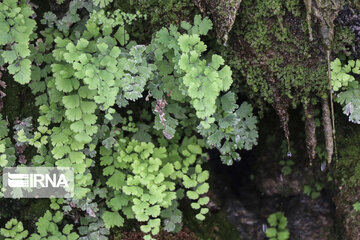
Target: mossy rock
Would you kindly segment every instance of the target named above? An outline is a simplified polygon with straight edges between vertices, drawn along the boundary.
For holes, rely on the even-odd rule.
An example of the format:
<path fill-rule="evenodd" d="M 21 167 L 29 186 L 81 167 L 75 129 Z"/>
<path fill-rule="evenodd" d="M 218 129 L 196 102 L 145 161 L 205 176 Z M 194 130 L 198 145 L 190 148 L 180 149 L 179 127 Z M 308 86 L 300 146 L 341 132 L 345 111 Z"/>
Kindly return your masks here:
<path fill-rule="evenodd" d="M 335 164 L 336 168 L 334 173 L 339 182 L 339 184 L 344 186 L 351 187 L 358 187 L 360 184 L 360 149 L 359 145 L 360 139 L 360 127 L 357 125 L 348 123 L 346 124 L 341 124 L 342 127 L 338 129 L 337 141 L 338 151 L 338 160 Z"/>
<path fill-rule="evenodd" d="M 322 97 L 326 94 L 327 82 L 326 72 L 327 70 L 324 52 L 321 46 L 321 40 L 318 35 L 314 34 L 315 38 L 310 43 L 307 31 L 305 7 L 301 1 L 289 0 L 291 1 L 271 0 L 260 1 L 252 0 L 243 0 L 240 7 L 239 14 L 234 25 L 229 42 L 231 48 L 228 52 L 228 59 L 238 75 L 241 81 L 245 80 L 251 91 L 256 94 L 248 94 L 254 98 L 261 98 L 267 102 L 272 104 L 274 101 L 274 90 L 276 89 L 279 93 L 280 97 L 288 100 L 294 108 L 300 104 L 310 101 L 316 101 L 317 97 Z"/>
<path fill-rule="evenodd" d="M 335 197 L 334 200 L 336 208 L 337 233 L 338 236 L 343 236 L 343 238 L 337 238 L 340 239 L 344 239 L 344 237 L 347 239 L 359 239 L 360 233 L 360 213 L 355 211 L 353 205 L 356 202 L 360 201 L 360 193 L 359 189 L 353 188 L 343 187 Z"/>

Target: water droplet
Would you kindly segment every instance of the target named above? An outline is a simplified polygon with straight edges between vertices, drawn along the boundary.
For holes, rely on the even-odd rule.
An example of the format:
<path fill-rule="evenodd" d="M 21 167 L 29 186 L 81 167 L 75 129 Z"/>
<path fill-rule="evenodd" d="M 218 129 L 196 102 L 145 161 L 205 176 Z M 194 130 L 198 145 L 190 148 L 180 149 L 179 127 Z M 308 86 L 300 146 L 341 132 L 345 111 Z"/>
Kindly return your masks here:
<path fill-rule="evenodd" d="M 321 171 L 324 172 L 326 168 L 326 164 L 327 163 L 323 162 L 321 164 Z"/>
<path fill-rule="evenodd" d="M 346 110 L 345 109 L 345 113 L 348 117 L 354 110 L 354 107 L 352 102 L 349 103 L 345 106 Z"/>
<path fill-rule="evenodd" d="M 267 229 L 267 225 L 265 224 L 263 224 L 262 227 L 262 231 L 265 233 Z"/>

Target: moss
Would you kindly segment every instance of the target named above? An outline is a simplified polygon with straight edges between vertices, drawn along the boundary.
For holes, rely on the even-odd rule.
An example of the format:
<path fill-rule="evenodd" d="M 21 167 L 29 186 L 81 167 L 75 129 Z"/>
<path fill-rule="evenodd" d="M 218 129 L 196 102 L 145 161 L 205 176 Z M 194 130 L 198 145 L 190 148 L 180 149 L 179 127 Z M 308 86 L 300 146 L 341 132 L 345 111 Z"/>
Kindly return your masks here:
<path fill-rule="evenodd" d="M 334 45 L 333 50 L 334 48 L 334 53 L 343 59 L 347 56 L 351 54 L 351 49 L 350 49 L 353 44 L 354 40 L 354 34 L 351 29 L 350 27 L 336 26 L 335 28 L 334 41 Z"/>
<path fill-rule="evenodd" d="M 354 210 L 353 203 L 360 201 L 360 193 L 358 188 L 351 188 L 343 187 L 340 191 L 334 198 L 334 202 L 336 206 L 336 219 L 335 217 L 336 225 L 336 229 L 335 233 L 337 237 L 336 239 L 342 240 L 343 239 L 357 239 L 360 234 L 360 214 Z"/>
<path fill-rule="evenodd" d="M 349 187 L 358 187 L 360 184 L 360 150 L 359 146 L 360 138 L 360 129 L 358 125 L 351 124 L 347 123 L 348 124 L 342 124 L 342 126 L 337 132 L 337 137 L 338 155 L 338 160 L 336 163 L 335 175 L 339 181 L 340 184 Z"/>
<path fill-rule="evenodd" d="M 327 68 L 325 59 L 321 50 L 321 39 L 315 34 L 315 40 L 309 43 L 306 22 L 306 14 L 305 7 L 302 2 L 295 0 L 288 1 L 274 0 L 267 0 L 263 1 L 255 0 L 244 0 L 241 4 L 240 11 L 233 29 L 230 40 L 231 49 L 227 49 L 226 59 L 235 72 L 235 79 L 239 79 L 243 85 L 244 81 L 251 88 L 245 93 L 258 103 L 263 105 L 263 101 L 272 104 L 274 100 L 274 89 L 278 90 L 282 98 L 288 99 L 294 108 L 300 104 L 310 101 L 316 102 L 319 97 L 323 97 L 326 93 L 327 85 L 327 80 L 326 76 Z M 259 97 L 262 98 L 259 102 Z"/>
<path fill-rule="evenodd" d="M 217 36 L 218 42 L 222 42 L 226 45 L 228 38 L 228 34 L 231 30 L 235 21 L 238 10 L 241 4 L 242 0 L 196 0 L 195 3 L 199 8 L 202 14 L 206 15 L 210 14 L 212 19 Z"/>

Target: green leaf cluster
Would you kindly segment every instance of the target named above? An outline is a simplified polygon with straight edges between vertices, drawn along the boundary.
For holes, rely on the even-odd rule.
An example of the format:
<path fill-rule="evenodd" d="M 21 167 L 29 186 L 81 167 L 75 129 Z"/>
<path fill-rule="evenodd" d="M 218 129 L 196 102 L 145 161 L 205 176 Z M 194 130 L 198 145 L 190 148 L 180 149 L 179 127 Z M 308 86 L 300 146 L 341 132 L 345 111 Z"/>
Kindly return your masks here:
<path fill-rule="evenodd" d="M 348 116 L 350 122 L 360 124 L 360 86 L 358 82 L 353 75 L 360 75 L 360 60 L 349 60 L 347 64 L 343 66 L 342 62 L 337 58 L 331 62 L 331 80 L 332 86 L 334 91 L 338 92 L 336 96 L 335 101 L 339 103 L 343 106 L 343 113 Z"/>
<path fill-rule="evenodd" d="M 347 64 L 344 66 L 342 66 L 341 60 L 337 58 L 330 63 L 331 71 L 331 81 L 332 87 L 334 91 L 338 91 L 342 88 L 344 88 L 348 87 L 349 83 L 350 83 L 355 80 L 354 75 L 353 77 L 350 73 L 356 74 L 360 74 L 360 60 L 349 60 Z"/>
<path fill-rule="evenodd" d="M 195 209 L 201 209 L 196 218 L 203 220 L 208 210 L 205 206 L 209 202 L 209 197 L 202 197 L 208 190 L 210 186 L 206 182 L 209 176 L 208 171 L 204 171 L 200 166 L 198 157 L 202 155 L 202 150 L 200 146 L 195 144 L 196 138 L 189 139 L 185 138 L 182 142 L 180 148 L 175 144 L 170 146 L 168 152 L 165 147 L 155 147 L 153 143 L 140 142 L 126 138 L 120 138 L 118 145 L 113 150 L 100 147 L 101 160 L 101 165 L 104 166 L 103 175 L 107 177 L 106 184 L 114 196 L 107 200 L 107 205 L 112 211 L 105 211 L 102 217 L 106 226 L 109 228 L 115 226 L 122 226 L 124 222 L 123 215 L 127 218 L 134 218 L 140 222 L 146 223 L 141 226 L 141 231 L 154 235 L 158 234 L 161 226 L 161 217 L 169 217 L 169 210 L 174 208 L 173 204 L 179 199 L 179 187 L 184 186 L 188 198 L 195 202 L 191 205 Z M 178 218 L 172 220 L 173 225 L 167 226 L 169 230 L 175 230 L 175 224 L 179 223 Z M 147 235 L 146 239 L 151 239 L 151 235 Z"/>
<path fill-rule="evenodd" d="M 163 223 L 164 227 L 164 231 L 165 230 L 168 232 L 177 232 L 181 230 L 182 218 L 182 213 L 178 208 L 178 201 L 176 201 L 174 200 L 172 204 L 169 208 L 162 210 L 161 215 L 162 219 L 164 219 Z"/>
<path fill-rule="evenodd" d="M 304 185 L 304 187 L 303 191 L 306 195 L 311 196 L 312 199 L 315 199 L 321 196 L 321 191 L 323 190 L 324 186 L 320 183 L 316 182 L 313 186 L 309 185 Z"/>
<path fill-rule="evenodd" d="M 32 18 L 34 11 L 31 9 L 29 4 L 24 0 L 19 1 L 15 0 L 5 0 L 0 3 L 0 27 L 1 31 L 0 42 L 0 65 L 8 64 L 8 72 L 14 76 L 14 80 L 22 84 L 29 83 L 31 78 L 31 62 L 28 58 L 30 54 L 29 43 L 36 26 L 36 22 Z M 5 49 L 1 49 L 4 47 L 5 45 Z"/>
<path fill-rule="evenodd" d="M 83 199 L 66 199 L 56 202 L 62 205 L 62 210 L 67 214 L 72 214 L 75 212 L 82 211 L 83 214 L 80 217 L 79 224 L 77 228 L 79 236 L 80 234 L 79 240 L 107 240 L 110 233 L 109 229 L 105 226 L 104 222 L 101 217 L 106 210 L 104 205 L 96 199 L 105 199 L 109 196 L 107 194 L 108 192 L 106 188 L 100 187 L 100 182 L 96 182 L 98 183 L 92 187 L 92 191 L 87 193 Z"/>
<path fill-rule="evenodd" d="M 69 10 L 59 18 L 53 13 L 45 13 L 42 23 L 49 26 L 41 31 L 36 41 L 29 45 L 29 55 L 31 78 L 30 89 L 35 96 L 40 115 L 35 124 L 36 128 L 34 132 L 27 126 L 18 126 L 15 130 L 16 143 L 33 145 L 38 151 L 29 164 L 33 166 L 45 166 L 70 167 L 74 169 L 75 184 L 74 199 L 52 199 L 49 211 L 36 222 L 37 230 L 29 239 L 107 239 L 111 228 L 123 226 L 128 219 L 134 219 L 141 223 L 141 230 L 146 233 L 145 239 L 151 239 L 163 228 L 170 232 L 180 230 L 182 225 L 182 214 L 178 207 L 180 198 L 188 198 L 191 202 L 191 207 L 197 210 L 196 219 L 203 220 L 208 212 L 207 205 L 210 199 L 207 195 L 209 172 L 203 169 L 203 162 L 206 156 L 204 148 L 216 145 L 225 157 L 239 159 L 237 150 L 250 148 L 257 142 L 256 121 L 249 104 L 244 103 L 239 107 L 236 103 L 235 94 L 230 92 L 220 97 L 221 93 L 229 89 L 232 82 L 230 69 L 219 55 L 206 53 L 206 46 L 199 37 L 208 33 L 212 26 L 210 19 L 196 16 L 193 25 L 183 21 L 179 29 L 173 25 L 158 31 L 150 45 L 141 45 L 129 39 L 128 26 L 139 17 L 140 13 L 128 14 L 118 10 L 110 13 L 96 7 L 93 1 L 72 0 L 69 4 Z M 13 164 L 10 148 L 10 141 L 5 140 L 7 128 L 2 138 L 1 131 L 4 122 L 0 121 L 0 154 L 6 153 L 6 161 L 0 161 L 0 166 Z M 76 226 L 66 224 L 68 219 L 63 219 L 64 213 L 80 220 Z M 86 9 L 89 15 L 84 17 L 79 13 Z M 204 139 L 197 138 L 196 132 L 200 132 Z M 221 134 L 221 138 L 214 139 L 214 134 Z M 108 1 L 96 1 L 98 5 L 104 4 Z"/>
<path fill-rule="evenodd" d="M 95 5 L 100 7 L 103 8 L 105 7 L 112 2 L 114 1 L 112 0 L 93 0 Z"/>
<path fill-rule="evenodd" d="M 357 212 L 359 212 L 360 210 L 360 202 L 355 202 L 353 205 L 353 209 Z"/>
<path fill-rule="evenodd" d="M 285 160 L 278 161 L 280 162 L 278 163 L 282 166 L 281 171 L 284 175 L 284 176 L 289 175 L 290 175 L 292 171 L 292 166 L 296 163 L 293 160 L 289 159 Z"/>
<path fill-rule="evenodd" d="M 265 233 L 267 238 L 270 240 L 285 240 L 289 239 L 290 235 L 289 231 L 287 227 L 287 219 L 284 214 L 283 212 L 275 212 L 277 213 L 270 214 L 267 220 L 271 228 L 267 228 Z"/>
<path fill-rule="evenodd" d="M 5 224 L 5 228 L 1 228 L 0 231 L 1 235 L 5 237 L 5 240 L 19 240 L 26 239 L 28 235 L 28 231 L 24 229 L 22 222 L 18 222 L 16 219 L 12 218 Z"/>
<path fill-rule="evenodd" d="M 156 99 L 161 99 L 162 95 L 171 91 L 171 98 L 178 101 L 183 101 L 189 96 L 190 102 L 196 111 L 196 116 L 203 121 L 201 123 L 204 128 L 209 128 L 209 124 L 213 123 L 215 120 L 212 116 L 216 110 L 216 101 L 221 91 L 227 91 L 232 83 L 231 70 L 229 66 L 224 65 L 224 60 L 220 55 L 213 54 L 210 61 L 202 56 L 206 50 L 206 45 L 201 41 L 200 36 L 206 34 L 212 28 L 212 24 L 208 18 L 201 19 L 200 15 L 194 18 L 194 26 L 186 22 L 181 22 L 181 26 L 188 34 L 180 34 L 179 29 L 172 24 L 169 29 L 163 28 L 157 33 L 149 50 L 153 51 L 155 63 L 158 69 L 163 82 L 161 88 L 162 92 L 154 90 L 152 93 Z"/>
<path fill-rule="evenodd" d="M 11 141 L 8 137 L 8 128 L 6 120 L 2 120 L 2 116 L 0 113 L 0 168 L 13 166 L 13 163 L 14 165 L 16 159 L 15 154 L 15 150 L 13 146 L 12 145 Z"/>
<path fill-rule="evenodd" d="M 257 118 L 252 113 L 252 107 L 248 102 L 243 102 L 240 107 L 236 103 L 235 93 L 231 92 L 228 92 L 219 99 L 218 104 L 220 110 L 214 115 L 215 122 L 210 125 L 210 128 L 206 129 L 201 126 L 198 127 L 200 133 L 206 140 L 207 145 L 210 147 L 214 147 L 218 148 L 221 154 L 221 159 L 224 164 L 231 165 L 234 160 L 240 160 L 240 155 L 235 151 L 244 149 L 249 150 L 255 145 L 257 144 L 258 135 L 256 126 L 257 122 Z"/>
<path fill-rule="evenodd" d="M 18 134 L 20 139 L 38 148 L 39 155 L 35 157 L 37 162 L 69 167 L 73 167 L 75 172 L 76 184 L 75 188 L 76 198 L 81 199 L 90 190 L 87 186 L 92 183 L 91 174 L 88 168 L 92 165 L 92 159 L 87 157 L 82 151 L 86 145 L 91 153 L 95 150 L 96 145 L 91 143 L 98 132 L 97 122 L 99 111 L 104 111 L 107 119 L 112 120 L 115 113 L 114 106 L 118 95 L 123 94 L 125 99 L 134 101 L 141 97 L 146 83 L 152 76 L 153 65 L 147 63 L 144 55 L 145 47 L 140 45 L 129 44 L 124 47 L 120 46 L 128 43 L 119 32 L 126 34 L 123 25 L 134 20 L 135 15 L 127 15 L 117 11 L 112 14 L 107 14 L 103 11 L 93 12 L 85 25 L 86 30 L 80 35 L 76 31 L 67 39 L 67 33 L 62 33 L 55 29 L 46 29 L 42 34 L 46 39 L 37 42 L 33 49 L 35 58 L 39 65 L 33 67 L 33 74 L 34 80 L 30 86 L 35 94 L 41 94 L 36 97 L 36 102 L 39 106 L 41 115 L 38 120 L 40 126 L 32 138 L 25 137 L 21 130 Z M 54 41 L 55 48 L 50 54 L 49 51 Z M 43 62 L 47 63 L 44 68 L 38 66 Z"/>
<path fill-rule="evenodd" d="M 59 230 L 58 225 L 63 219 L 63 215 L 60 211 L 56 211 L 54 215 L 48 210 L 43 217 L 39 218 L 36 223 L 37 229 L 36 233 L 31 234 L 28 238 L 28 230 L 24 230 L 22 222 L 19 222 L 15 219 L 11 219 L 5 224 L 5 228 L 1 228 L 0 233 L 9 240 L 11 239 L 16 240 L 26 239 L 33 240 L 77 240 L 79 237 L 78 233 L 72 232 L 73 228 L 73 224 L 67 224 L 63 227 L 61 231 Z"/>
<path fill-rule="evenodd" d="M 33 240 L 51 239 L 68 240 L 75 240 L 79 238 L 78 234 L 74 232 L 72 232 L 73 228 L 73 224 L 66 224 L 61 231 L 58 227 L 58 225 L 63 219 L 63 215 L 60 211 L 56 211 L 54 215 L 48 210 L 36 223 L 37 229 L 37 233 L 32 234 L 30 238 L 28 239 Z"/>
<path fill-rule="evenodd" d="M 72 27 L 82 20 L 80 14 L 81 10 L 85 10 L 90 13 L 93 12 L 96 7 L 94 4 L 93 0 L 88 1 L 78 0 L 71 0 L 69 3 L 69 8 L 67 12 L 59 19 L 55 13 L 51 12 L 45 12 L 44 15 L 43 19 L 41 19 L 41 23 L 50 27 L 48 28 L 53 28 L 56 26 L 57 29 L 62 32 L 66 34 L 68 34 L 71 27 Z M 80 31 L 82 30 L 79 24 L 75 30 Z"/>
<path fill-rule="evenodd" d="M 348 116 L 349 121 L 358 124 L 360 124 L 360 87 L 359 82 L 355 81 L 350 83 L 347 89 L 338 93 L 336 98 L 335 100 L 343 106 L 343 113 Z"/>

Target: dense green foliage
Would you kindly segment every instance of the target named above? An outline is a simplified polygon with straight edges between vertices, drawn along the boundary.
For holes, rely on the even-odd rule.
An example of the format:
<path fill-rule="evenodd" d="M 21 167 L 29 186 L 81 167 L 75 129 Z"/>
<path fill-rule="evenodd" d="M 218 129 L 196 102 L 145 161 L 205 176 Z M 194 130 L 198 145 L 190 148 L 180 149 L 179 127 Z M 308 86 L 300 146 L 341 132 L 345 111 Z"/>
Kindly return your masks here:
<path fill-rule="evenodd" d="M 15 239 L 17 240 L 26 239 L 28 232 L 27 230 L 24 230 L 22 222 L 18 222 L 15 218 L 11 219 L 6 223 L 5 228 L 2 228 L 0 232 L 2 236 L 4 236 L 6 240 Z"/>
<path fill-rule="evenodd" d="M 74 240 L 79 238 L 79 235 L 72 231 L 74 225 L 66 224 L 60 232 L 57 224 L 61 222 L 63 218 L 63 214 L 58 210 L 53 216 L 49 210 L 36 222 L 37 229 L 37 233 L 31 234 L 31 236 L 28 236 L 28 231 L 23 229 L 23 224 L 15 219 L 12 219 L 7 222 L 4 228 L 1 229 L 1 234 L 9 239 L 15 239 L 19 240 L 24 239 L 36 240 L 45 239 L 51 239 L 56 240 L 54 239 L 65 240 Z"/>
<path fill-rule="evenodd" d="M 33 95 L 36 111 L 25 106 L 33 99 L 16 99 L 17 103 L 24 106 L 26 119 L 19 120 L 13 112 L 10 118 L 3 111 L 0 117 L 0 175 L 4 167 L 27 166 L 73 167 L 75 175 L 75 197 L 49 200 L 49 208 L 28 227 L 24 218 L 5 215 L 0 233 L 6 239 L 54 239 L 107 240 L 127 228 L 142 231 L 146 239 L 153 239 L 164 230 L 171 233 L 181 231 L 185 221 L 186 209 L 191 209 L 194 221 L 204 221 L 213 204 L 209 183 L 208 150 L 217 149 L 223 164 L 230 165 L 241 159 L 240 151 L 252 149 L 258 142 L 257 120 L 252 104 L 241 100 L 249 99 L 261 114 L 271 104 L 280 118 L 286 139 L 274 156 L 281 180 L 292 177 L 293 170 L 303 164 L 295 162 L 303 156 L 291 157 L 304 149 L 297 138 L 294 151 L 290 148 L 289 129 L 289 108 L 303 107 L 302 117 L 305 122 L 305 136 L 301 132 L 298 139 L 306 137 L 306 150 L 313 153 L 311 160 L 332 162 L 333 146 L 329 142 L 335 141 L 335 125 L 331 126 L 328 105 L 329 92 L 333 90 L 334 100 L 343 106 L 343 111 L 351 122 L 360 124 L 360 92 L 359 85 L 360 61 L 352 58 L 346 51 L 354 39 L 350 28 L 341 29 L 334 39 L 334 53 L 346 52 L 327 65 L 321 30 L 318 34 L 308 20 L 305 3 L 298 0 L 242 0 L 239 8 L 210 0 L 150 1 L 134 0 L 57 0 L 39 7 L 27 1 L 4 0 L 0 4 L 0 70 L 7 77 L 5 85 L 0 77 L 0 108 L 8 86 L 15 84 Z M 339 140 L 340 158 L 333 171 L 342 184 L 353 187 L 360 183 L 360 167 L 357 156 L 360 149 L 352 143 L 360 141 L 358 132 L 351 132 L 348 139 Z M 284 213 L 279 212 L 269 215 L 266 236 L 272 240 L 287 240 L 290 235 Z M 324 186 L 317 182 L 299 187 L 300 191 L 314 199 L 319 197 Z M 326 151 L 315 144 L 317 135 L 325 135 Z M 26 190 L 17 189 L 13 191 L 13 198 L 21 198 Z M 212 238 L 205 230 L 201 229 L 205 238 Z M 331 82 L 326 73 L 329 66 L 331 71 Z M 11 95 L 10 102 L 23 92 Z M 315 132 L 322 124 L 325 130 Z M 217 44 L 225 39 L 224 47 Z M 323 122 L 318 121 L 323 112 Z M 323 103 L 322 113 L 318 108 Z"/>
<path fill-rule="evenodd" d="M 5 0 L 0 6 L 0 28 L 2 33 L 0 39 L 0 48 L 6 45 L 10 46 L 0 51 L 0 65 L 8 64 L 8 72 L 14 75 L 14 80 L 23 84 L 30 82 L 31 69 L 30 71 L 31 63 L 29 59 L 30 52 L 29 47 L 29 42 L 37 23 L 31 18 L 34 13 L 25 0 L 19 2 L 15 0 Z"/>
<path fill-rule="evenodd" d="M 191 200 L 191 207 L 197 211 L 196 218 L 203 221 L 207 212 L 209 172 L 202 167 L 207 155 L 204 150 L 215 146 L 221 151 L 223 163 L 229 164 L 241 158 L 237 150 L 250 149 L 257 143 L 256 117 L 252 115 L 252 108 L 246 101 L 239 107 L 234 93 L 228 91 L 232 82 L 232 72 L 220 55 L 210 53 L 200 37 L 206 35 L 213 25 L 209 19 L 195 16 L 193 24 L 183 21 L 179 26 L 171 25 L 158 31 L 148 45 L 139 44 L 131 40 L 128 29 L 137 19 L 145 17 L 138 12 L 133 15 L 120 10 L 106 11 L 102 9 L 112 1 L 75 1 L 70 1 L 69 10 L 61 16 L 51 12 L 45 12 L 40 32 L 35 32 L 35 21 L 30 18 L 34 11 L 24 2 L 6 1 L 0 4 L 4 24 L 10 24 L 8 37 L 2 42 L 4 62 L 16 81 L 28 85 L 35 96 L 35 104 L 39 109 L 40 116 L 36 120 L 34 129 L 19 125 L 14 133 L 18 146 L 32 146 L 38 151 L 29 161 L 22 163 L 28 166 L 44 166 L 73 167 L 75 175 L 75 198 L 51 200 L 50 209 L 36 223 L 37 229 L 36 233 L 28 233 L 16 219 L 11 220 L 2 231 L 4 236 L 35 239 L 107 239 L 111 228 L 124 226 L 129 219 L 134 219 L 141 224 L 140 229 L 147 234 L 144 239 L 151 239 L 163 228 L 169 232 L 180 231 L 182 222 L 182 214 L 178 207 L 180 199 L 185 198 Z M 0 167 L 16 166 L 14 149 L 7 137 L 6 123 L 2 122 Z M 79 210 L 84 213 L 80 217 L 80 226 L 75 226 L 62 215 L 75 216 Z M 8 57 L 20 51 L 22 55 L 17 58 Z M 24 194 L 20 191 L 14 192 L 14 197 L 20 197 Z M 89 11 L 88 15 L 78 14 L 83 9 Z M 12 21 L 16 11 L 19 20 Z M 20 66 L 20 73 L 11 69 Z M 16 35 L 17 31 L 24 32 L 21 36 Z"/>
<path fill-rule="evenodd" d="M 138 0 L 118 0 L 113 2 L 114 8 L 118 8 L 125 12 L 131 13 L 135 13 L 140 10 L 145 17 L 136 22 L 133 23 L 131 27 L 127 28 L 127 29 L 135 39 L 137 39 L 142 42 L 147 41 L 151 38 L 153 33 L 159 30 L 163 27 L 167 27 L 171 24 L 180 25 L 182 21 L 192 22 L 193 16 L 199 13 L 199 12 L 192 0 L 170 0 L 166 1 L 150 0 L 146 1 Z"/>

